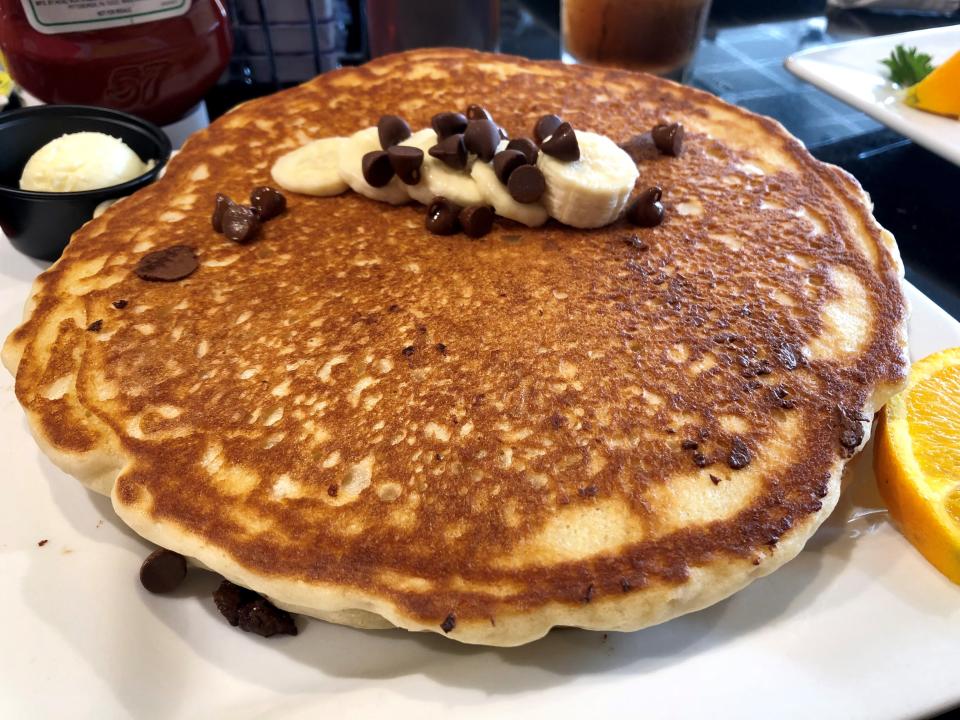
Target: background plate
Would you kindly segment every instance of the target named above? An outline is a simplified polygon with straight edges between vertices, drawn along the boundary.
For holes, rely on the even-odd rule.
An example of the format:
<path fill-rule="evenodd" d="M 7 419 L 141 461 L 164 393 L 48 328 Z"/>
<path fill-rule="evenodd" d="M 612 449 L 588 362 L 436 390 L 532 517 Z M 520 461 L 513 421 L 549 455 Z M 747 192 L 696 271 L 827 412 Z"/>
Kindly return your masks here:
<path fill-rule="evenodd" d="M 916 110 L 905 105 L 900 99 L 900 93 L 888 81 L 885 67 L 879 63 L 899 44 L 914 47 L 933 56 L 933 64 L 940 64 L 960 49 L 960 25 L 870 38 L 815 48 L 797 53 L 787 58 L 784 64 L 792 73 L 867 114 L 933 152 L 960 165 L 960 121 Z"/>
<path fill-rule="evenodd" d="M 719 605 L 631 635 L 561 630 L 525 647 L 502 649 L 463 646 L 431 634 L 360 631 L 303 619 L 299 637 L 265 640 L 229 627 L 210 600 L 217 578 L 196 570 L 175 596 L 151 596 L 140 587 L 136 573 L 150 548 L 115 518 L 109 500 L 90 493 L 47 461 L 32 441 L 9 376 L 0 369 L 0 571 L 3 648 L 0 652 L 0 717 L 148 718 L 365 717 L 415 718 L 466 717 L 583 718 L 628 713 L 628 717 L 861 718 L 876 720 L 919 716 L 960 701 L 960 590 L 927 564 L 891 526 L 874 490 L 869 447 L 851 464 L 850 485 L 836 511 L 794 562 Z M 20 255 L 0 236 L 0 337 L 19 323 L 29 284 L 45 265 Z M 912 287 L 911 351 L 915 358 L 960 342 L 960 325 Z"/>

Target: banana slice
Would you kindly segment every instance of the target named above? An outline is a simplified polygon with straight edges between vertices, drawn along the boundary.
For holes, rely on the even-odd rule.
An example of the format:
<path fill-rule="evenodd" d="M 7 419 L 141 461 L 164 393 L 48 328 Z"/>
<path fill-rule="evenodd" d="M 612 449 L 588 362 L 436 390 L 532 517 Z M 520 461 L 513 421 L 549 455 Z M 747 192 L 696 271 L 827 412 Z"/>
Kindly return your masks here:
<path fill-rule="evenodd" d="M 497 215 L 514 220 L 530 227 L 535 227 L 544 224 L 548 218 L 547 209 L 540 203 L 519 203 L 510 195 L 507 189 L 500 181 L 489 163 L 476 161 L 471 171 L 471 175 L 481 192 L 485 203 L 493 206 Z"/>
<path fill-rule="evenodd" d="M 430 128 L 418 131 L 401 144 L 420 148 L 424 153 L 424 160 L 421 170 L 421 180 L 419 184 L 406 187 L 411 198 L 428 206 L 434 197 L 442 196 L 463 207 L 483 203 L 483 194 L 470 174 L 469 170 L 454 170 L 429 154 L 429 148 L 437 143 L 436 133 Z"/>
<path fill-rule="evenodd" d="M 323 197 L 337 195 L 347 190 L 348 186 L 338 175 L 338 155 L 340 147 L 347 139 L 339 137 L 332 137 L 315 140 L 280 157 L 274 164 L 271 170 L 271 174 L 275 182 L 282 188 L 291 192 Z"/>
<path fill-rule="evenodd" d="M 371 199 L 398 205 L 408 202 L 409 196 L 405 186 L 399 178 L 393 177 L 387 185 L 377 188 L 369 185 L 363 177 L 362 166 L 362 158 L 366 153 L 381 150 L 377 126 L 359 131 L 343 141 L 339 149 L 337 166 L 340 178 L 353 190 Z"/>
<path fill-rule="evenodd" d="M 623 211 L 639 174 L 633 160 L 608 137 L 585 131 L 575 131 L 580 151 L 580 160 L 565 163 L 541 152 L 537 163 L 546 178 L 546 190 L 542 202 L 551 216 L 565 224 L 579 228 L 594 228 L 606 225 L 616 220 Z"/>

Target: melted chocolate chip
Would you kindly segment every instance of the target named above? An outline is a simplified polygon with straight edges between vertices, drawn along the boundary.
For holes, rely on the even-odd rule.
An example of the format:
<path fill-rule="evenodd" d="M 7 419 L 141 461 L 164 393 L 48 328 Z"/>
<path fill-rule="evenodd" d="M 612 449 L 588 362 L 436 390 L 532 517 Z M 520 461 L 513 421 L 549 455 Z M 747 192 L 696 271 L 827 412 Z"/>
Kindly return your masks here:
<path fill-rule="evenodd" d="M 640 227 L 655 227 L 662 222 L 664 215 L 664 208 L 661 202 L 662 190 L 659 186 L 654 186 L 642 192 L 638 196 L 629 206 L 626 212 L 627 219 L 633 224 Z"/>
<path fill-rule="evenodd" d="M 537 121 L 533 130 L 534 139 L 536 143 L 542 145 L 545 139 L 551 136 L 564 121 L 557 115 L 550 114 L 543 116 Z"/>
<path fill-rule="evenodd" d="M 227 238 L 240 244 L 248 244 L 254 240 L 260 230 L 260 220 L 255 210 L 249 206 L 233 204 L 224 212 L 222 221 L 223 233 Z"/>
<path fill-rule="evenodd" d="M 455 614 L 451 611 L 440 625 L 441 628 L 445 634 L 449 634 L 456 626 L 456 618 Z"/>
<path fill-rule="evenodd" d="M 517 138 L 509 141 L 506 149 L 518 151 L 524 155 L 528 164 L 535 164 L 539 153 L 537 145 L 530 138 Z"/>
<path fill-rule="evenodd" d="M 686 439 L 681 442 L 681 448 L 685 450 L 695 450 L 699 447 L 699 443 L 697 441 Z"/>
<path fill-rule="evenodd" d="M 281 192 L 269 186 L 261 186 L 256 188 L 252 191 L 250 196 L 251 204 L 256 210 L 261 221 L 267 221 L 281 214 L 286 208 L 286 198 Z"/>
<path fill-rule="evenodd" d="M 493 159 L 500 140 L 498 126 L 490 120 L 483 120 L 471 120 L 464 133 L 464 142 L 468 151 L 477 155 L 481 161 L 487 162 Z"/>
<path fill-rule="evenodd" d="M 399 116 L 393 115 L 383 115 L 379 120 L 377 125 L 379 141 L 383 150 L 386 150 L 402 142 L 411 136 L 411 131 L 407 122 Z"/>
<path fill-rule="evenodd" d="M 624 242 L 628 245 L 640 251 L 644 251 L 649 249 L 649 245 L 641 239 L 638 235 L 634 234 L 624 238 Z"/>
<path fill-rule="evenodd" d="M 458 218 L 461 208 L 450 200 L 442 197 L 435 197 L 427 208 L 425 224 L 426 229 L 436 235 L 450 235 L 456 233 L 459 229 L 459 222 Z"/>
<path fill-rule="evenodd" d="M 493 115 L 483 107 L 477 104 L 470 104 L 466 111 L 466 116 L 468 120 L 482 120 L 493 121 Z"/>
<path fill-rule="evenodd" d="M 149 253 L 141 257 L 134 270 L 135 274 L 142 279 L 150 281 L 174 281 L 189 277 L 198 267 L 198 262 L 193 248 L 182 245 L 177 245 Z"/>
<path fill-rule="evenodd" d="M 224 580 L 214 593 L 214 600 L 218 609 L 231 625 L 267 637 L 277 634 L 297 635 L 297 629 L 291 614 L 277 608 L 254 592 Z"/>
<path fill-rule="evenodd" d="M 467 160 L 467 153 L 463 134 L 453 134 L 441 140 L 435 145 L 428 150 L 429 154 L 455 170 L 461 170 L 465 169 Z"/>
<path fill-rule="evenodd" d="M 546 189 L 546 183 L 543 173 L 538 167 L 531 165 L 524 165 L 515 169 L 510 175 L 507 185 L 509 193 L 519 203 L 532 203 L 538 201 L 543 195 Z"/>
<path fill-rule="evenodd" d="M 177 588 L 186 576 L 187 570 L 185 557 L 177 553 L 163 548 L 159 548 L 151 553 L 143 562 L 140 571 L 140 580 L 143 587 L 152 593 L 160 594 L 171 592 Z"/>
<path fill-rule="evenodd" d="M 401 181 L 408 185 L 417 185 L 421 179 L 421 168 L 424 157 L 423 151 L 418 148 L 398 145 L 388 149 L 387 154 L 392 168 Z"/>
<path fill-rule="evenodd" d="M 443 343 L 437 343 L 435 347 L 437 351 L 441 354 L 446 354 L 446 350 L 447 348 L 445 344 Z"/>
<path fill-rule="evenodd" d="M 496 175 L 500 182 L 506 185 L 512 172 L 522 166 L 528 164 L 526 157 L 520 151 L 507 149 L 496 154 L 493 160 L 493 168 Z"/>
<path fill-rule="evenodd" d="M 663 154 L 676 157 L 681 154 L 684 135 L 684 129 L 682 124 L 676 122 L 669 124 L 658 124 L 652 129 L 651 134 L 655 145 L 658 151 Z"/>
<path fill-rule="evenodd" d="M 125 309 L 128 305 L 128 301 L 124 299 L 120 299 L 112 302 L 112 306 L 117 309 Z"/>
<path fill-rule="evenodd" d="M 692 459 L 695 465 L 700 468 L 706 467 L 710 463 L 706 457 L 703 453 L 699 451 L 695 451 L 692 455 Z"/>
<path fill-rule="evenodd" d="M 595 585 L 591 584 L 587 586 L 582 599 L 584 603 L 590 603 L 594 595 L 594 586 Z"/>
<path fill-rule="evenodd" d="M 403 348 L 402 353 L 405 357 L 411 357 L 415 352 L 415 347 L 411 345 L 412 346 L 407 346 Z"/>
<path fill-rule="evenodd" d="M 777 358 L 786 369 L 790 371 L 794 370 L 802 363 L 803 359 L 802 354 L 795 346 L 785 342 L 780 344 L 776 351 Z"/>
<path fill-rule="evenodd" d="M 752 458 L 749 448 L 739 436 L 734 436 L 728 461 L 728 465 L 733 469 L 741 469 L 749 465 Z"/>
<path fill-rule="evenodd" d="M 103 323 L 103 319 L 99 319 L 94 321 L 88 325 L 86 329 L 91 332 L 98 332 L 101 330 Z"/>
<path fill-rule="evenodd" d="M 264 598 L 258 597 L 252 602 L 240 605 L 238 612 L 238 624 L 241 630 L 259 635 L 266 638 L 279 634 L 296 636 L 298 631 L 292 616 L 286 611 L 278 608 Z"/>
<path fill-rule="evenodd" d="M 838 411 L 840 422 L 840 444 L 846 450 L 851 452 L 857 448 L 863 440 L 864 436 L 863 422 L 868 420 L 858 412 L 846 409 L 838 406 Z"/>
<path fill-rule="evenodd" d="M 218 233 L 222 232 L 222 219 L 224 214 L 228 208 L 237 204 L 228 197 L 221 193 L 217 193 L 215 197 L 215 206 L 211 218 L 212 227 Z"/>
<path fill-rule="evenodd" d="M 541 143 L 541 151 L 563 162 L 570 162 L 580 160 L 580 151 L 574 128 L 568 123 L 563 121 L 550 136 Z"/>
<path fill-rule="evenodd" d="M 371 187 L 378 188 L 386 186 L 394 176 L 394 169 L 391 163 L 388 153 L 384 151 L 374 151 L 364 154 L 362 160 L 362 171 L 364 179 Z"/>
<path fill-rule="evenodd" d="M 494 212 L 491 207 L 484 205 L 474 205 L 465 208 L 459 212 L 458 220 L 466 235 L 472 238 L 479 238 L 489 233 L 493 226 L 494 220 Z"/>
<path fill-rule="evenodd" d="M 452 135 L 461 134 L 465 131 L 468 123 L 467 117 L 460 113 L 456 112 L 442 112 L 433 116 L 431 120 L 431 127 L 437 135 L 439 141 Z"/>

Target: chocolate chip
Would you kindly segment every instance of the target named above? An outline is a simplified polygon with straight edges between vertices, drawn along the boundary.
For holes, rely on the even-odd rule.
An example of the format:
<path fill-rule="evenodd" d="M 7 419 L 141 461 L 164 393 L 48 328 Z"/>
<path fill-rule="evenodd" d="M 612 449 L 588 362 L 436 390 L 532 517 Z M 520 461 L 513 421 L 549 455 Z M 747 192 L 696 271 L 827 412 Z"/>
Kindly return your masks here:
<path fill-rule="evenodd" d="M 435 347 L 437 351 L 441 354 L 445 354 L 447 349 L 445 344 L 443 343 L 437 343 Z"/>
<path fill-rule="evenodd" d="M 465 208 L 460 211 L 458 218 L 461 225 L 466 235 L 472 238 L 479 238 L 489 233 L 493 226 L 494 218 L 494 211 L 490 206 L 482 205 L 474 205 Z"/>
<path fill-rule="evenodd" d="M 626 212 L 626 216 L 629 221 L 638 227 L 653 227 L 658 225 L 662 222 L 664 214 L 664 208 L 661 202 L 662 192 L 660 186 L 654 186 L 644 191 L 631 203 Z"/>
<path fill-rule="evenodd" d="M 629 592 L 632 588 L 631 583 L 625 578 L 621 578 L 620 583 L 621 588 L 624 593 Z"/>
<path fill-rule="evenodd" d="M 596 485 L 589 485 L 589 486 L 578 488 L 578 494 L 582 497 L 586 498 L 595 497 L 598 493 L 598 489 Z"/>
<path fill-rule="evenodd" d="M 233 204 L 224 212 L 222 221 L 223 233 L 227 238 L 240 244 L 247 244 L 255 238 L 260 228 L 259 217 L 251 206 Z"/>
<path fill-rule="evenodd" d="M 583 602 L 587 603 L 591 603 L 594 593 L 594 585 L 590 583 L 587 587 L 582 598 Z"/>
<path fill-rule="evenodd" d="M 543 173 L 538 167 L 531 165 L 523 165 L 513 171 L 510 175 L 507 185 L 509 193 L 519 203 L 532 203 L 538 201 L 543 195 L 546 189 L 546 183 Z"/>
<path fill-rule="evenodd" d="M 641 239 L 638 235 L 635 234 L 624 238 L 624 242 L 637 250 L 644 251 L 648 249 L 649 245 Z"/>
<path fill-rule="evenodd" d="M 441 140 L 452 135 L 461 134 L 465 131 L 468 123 L 467 117 L 458 112 L 442 112 L 433 116 L 431 120 L 431 126 L 437 135 L 439 140 Z"/>
<path fill-rule="evenodd" d="M 776 351 L 777 357 L 781 363 L 787 370 L 792 371 L 796 369 L 803 361 L 802 353 L 798 349 L 792 345 L 784 342 L 780 344 Z"/>
<path fill-rule="evenodd" d="M 279 633 L 297 635 L 297 629 L 290 614 L 277 608 L 254 592 L 224 579 L 213 595 L 215 604 L 220 612 L 232 626 L 240 626 L 241 629 L 267 637 Z"/>
<path fill-rule="evenodd" d="M 113 307 L 117 309 L 125 309 L 128 305 L 128 301 L 124 299 L 120 299 L 112 302 Z"/>
<path fill-rule="evenodd" d="M 750 462 L 752 458 L 749 448 L 740 437 L 735 436 L 732 441 L 731 451 L 728 460 L 728 465 L 733 469 L 741 469 L 747 466 Z"/>
<path fill-rule="evenodd" d="M 477 104 L 470 104 L 466 111 L 466 116 L 468 120 L 482 120 L 493 121 L 493 115 L 483 107 Z"/>
<path fill-rule="evenodd" d="M 550 114 L 543 116 L 537 121 L 533 130 L 534 139 L 538 145 L 541 145 L 546 138 L 550 137 L 564 121 L 557 115 Z"/>
<path fill-rule="evenodd" d="M 189 277 L 198 267 L 198 262 L 193 248 L 182 245 L 177 245 L 149 253 L 141 257 L 134 270 L 135 274 L 142 279 L 150 281 L 174 281 Z"/>
<path fill-rule="evenodd" d="M 278 608 L 264 598 L 258 597 L 251 602 L 239 606 L 238 613 L 238 624 L 240 629 L 267 638 L 278 634 L 297 635 L 298 631 L 292 616 L 286 611 Z"/>
<path fill-rule="evenodd" d="M 99 319 L 94 321 L 88 325 L 86 329 L 91 332 L 98 332 L 101 330 L 103 323 L 103 319 Z"/>
<path fill-rule="evenodd" d="M 440 625 L 440 626 L 444 633 L 447 634 L 453 630 L 456 626 L 456 618 L 455 614 L 451 611 Z"/>
<path fill-rule="evenodd" d="M 864 435 L 864 431 L 862 423 L 868 420 L 859 413 L 860 412 L 848 410 L 840 406 L 837 407 L 840 419 L 840 443 L 847 451 L 852 451 L 858 447 L 863 440 Z"/>
<path fill-rule="evenodd" d="M 580 151 L 574 128 L 568 123 L 563 121 L 552 134 L 541 143 L 541 151 L 561 161 L 568 162 L 580 160 Z"/>
<path fill-rule="evenodd" d="M 281 192 L 269 186 L 262 186 L 255 188 L 250 194 L 251 205 L 257 210 L 260 221 L 266 221 L 271 219 L 282 213 L 286 208 L 286 198 Z"/>
<path fill-rule="evenodd" d="M 450 200 L 442 197 L 435 197 L 427 208 L 425 226 L 431 233 L 439 235 L 450 235 L 456 233 L 459 229 L 459 222 L 458 218 L 461 208 Z"/>
<path fill-rule="evenodd" d="M 143 587 L 152 593 L 160 594 L 171 592 L 177 588 L 186 576 L 187 569 L 185 557 L 177 553 L 163 548 L 159 548 L 151 553 L 143 562 L 140 571 L 140 580 Z"/>
<path fill-rule="evenodd" d="M 228 208 L 236 204 L 228 197 L 221 193 L 217 193 L 215 197 L 215 207 L 211 219 L 213 229 L 217 232 L 222 232 L 222 219 L 224 214 Z"/>
<path fill-rule="evenodd" d="M 681 448 L 685 450 L 695 450 L 699 447 L 699 443 L 693 440 L 686 439 L 681 442 Z"/>
<path fill-rule="evenodd" d="M 407 346 L 403 348 L 402 353 L 405 357 L 411 357 L 415 352 L 415 347 L 411 345 L 412 346 Z"/>
<path fill-rule="evenodd" d="M 669 124 L 659 124 L 654 127 L 651 132 L 652 138 L 658 151 L 663 154 L 676 157 L 681 153 L 684 136 L 684 129 L 682 124 L 676 122 Z"/>
<path fill-rule="evenodd" d="M 695 451 L 692 456 L 692 459 L 695 465 L 700 468 L 706 467 L 709 463 L 707 458 L 703 453 L 699 451 Z"/>
<path fill-rule="evenodd" d="M 467 153 L 463 134 L 453 134 L 441 140 L 435 145 L 428 150 L 430 155 L 438 159 L 448 166 L 454 169 L 459 170 L 465 169 L 467 160 Z"/>
<path fill-rule="evenodd" d="M 493 168 L 496 175 L 500 182 L 506 185 L 510 175 L 513 171 L 522 166 L 528 164 L 526 157 L 520 151 L 507 149 L 496 154 L 493 160 Z"/>
<path fill-rule="evenodd" d="M 490 120 L 470 120 L 463 136 L 465 145 L 468 151 L 477 155 L 481 161 L 487 162 L 493 159 L 500 141 L 500 138 L 497 125 Z"/>
<path fill-rule="evenodd" d="M 709 477 L 712 483 L 716 485 L 720 483 L 721 482 L 721 478 L 713 474 L 709 474 Z"/>
<path fill-rule="evenodd" d="M 384 151 L 373 151 L 365 154 L 362 159 L 362 171 L 365 181 L 371 186 L 375 188 L 383 187 L 388 184 L 395 174 L 388 153 Z"/>
<path fill-rule="evenodd" d="M 421 168 L 424 157 L 423 151 L 418 148 L 398 145 L 388 149 L 387 154 L 392 168 L 401 181 L 408 185 L 417 185 L 421 179 Z"/>
<path fill-rule="evenodd" d="M 37 543 L 38 547 L 43 547 L 48 544 L 49 540 L 47 539 L 42 539 Z"/>
<path fill-rule="evenodd" d="M 339 488 L 338 484 L 330 484 L 327 489 L 327 493 L 329 497 L 333 497 L 334 498 L 338 496 Z"/>
<path fill-rule="evenodd" d="M 517 138 L 509 141 L 506 149 L 518 151 L 524 155 L 528 164 L 535 164 L 539 153 L 539 150 L 536 144 L 528 138 Z"/>
<path fill-rule="evenodd" d="M 402 142 L 411 136 L 411 131 L 409 126 L 405 120 L 398 116 L 394 115 L 383 115 L 379 120 L 377 125 L 379 141 L 383 150 L 386 150 Z"/>

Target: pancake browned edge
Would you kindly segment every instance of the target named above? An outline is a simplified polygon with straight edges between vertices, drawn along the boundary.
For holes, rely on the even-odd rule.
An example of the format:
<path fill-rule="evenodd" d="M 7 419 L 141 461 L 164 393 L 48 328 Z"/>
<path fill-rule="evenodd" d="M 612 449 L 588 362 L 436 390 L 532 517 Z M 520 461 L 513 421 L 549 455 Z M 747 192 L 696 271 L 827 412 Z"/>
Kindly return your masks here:
<path fill-rule="evenodd" d="M 36 280 L 23 323 L 6 342 L 3 357 L 40 446 L 59 466 L 97 491 L 110 494 L 118 515 L 141 535 L 270 597 L 278 606 L 348 625 L 434 631 L 464 642 L 511 646 L 536 639 L 557 625 L 632 631 L 714 603 L 792 559 L 836 504 L 843 465 L 868 435 L 872 415 L 906 378 L 906 308 L 896 244 L 871 216 L 868 198 L 851 176 L 815 160 L 780 125 L 689 88 L 640 74 L 441 49 L 386 57 L 241 106 L 191 138 L 162 179 L 78 231 L 60 261 Z M 621 223 L 590 232 L 549 224 L 533 230 L 503 221 L 483 240 L 429 235 L 419 206 L 390 207 L 350 193 L 327 199 L 290 195 L 288 212 L 266 224 L 257 242 L 239 247 L 211 230 L 209 216 L 216 191 L 243 200 L 281 154 L 312 138 L 352 133 L 393 112 L 424 128 L 435 112 L 484 103 L 512 136 L 526 135 L 539 114 L 557 112 L 577 128 L 604 133 L 627 148 L 640 167 L 639 187 L 662 185 L 667 217 L 660 227 L 640 231 Z M 148 283 L 131 273 L 144 252 L 178 243 L 196 247 L 202 267 L 180 283 Z M 645 132 L 660 120 L 684 122 L 688 135 L 681 158 L 659 156 Z"/>

